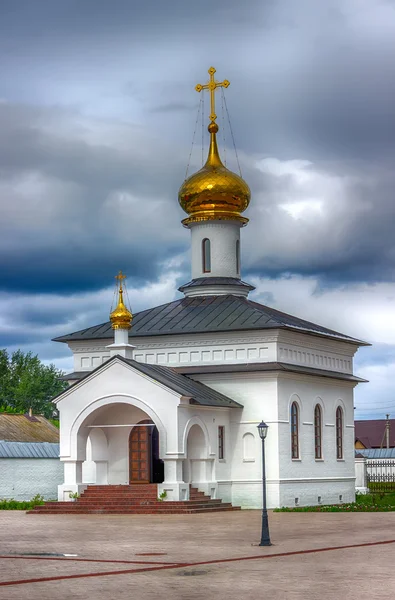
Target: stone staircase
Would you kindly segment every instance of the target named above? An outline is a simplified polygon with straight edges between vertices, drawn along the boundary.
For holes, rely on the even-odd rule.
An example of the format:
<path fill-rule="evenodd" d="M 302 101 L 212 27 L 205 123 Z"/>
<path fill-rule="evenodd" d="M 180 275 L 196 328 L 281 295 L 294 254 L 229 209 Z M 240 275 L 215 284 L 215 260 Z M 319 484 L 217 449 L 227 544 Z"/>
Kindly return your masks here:
<path fill-rule="evenodd" d="M 240 510 L 240 507 L 234 507 L 229 503 L 224 503 L 219 499 L 212 499 L 196 488 L 190 488 L 190 499 L 186 501 L 158 501 L 158 489 L 156 484 L 135 484 L 133 485 L 89 485 L 79 498 L 72 502 L 47 502 L 43 505 L 37 506 L 28 514 L 185 514 Z"/>

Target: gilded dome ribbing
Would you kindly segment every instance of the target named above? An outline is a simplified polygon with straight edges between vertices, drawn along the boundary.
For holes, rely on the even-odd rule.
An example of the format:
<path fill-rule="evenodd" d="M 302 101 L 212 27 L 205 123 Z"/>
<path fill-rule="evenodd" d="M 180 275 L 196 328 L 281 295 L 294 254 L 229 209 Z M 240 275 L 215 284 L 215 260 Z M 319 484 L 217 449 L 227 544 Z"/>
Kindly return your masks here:
<path fill-rule="evenodd" d="M 110 320 L 112 324 L 112 329 L 130 329 L 131 327 L 133 317 L 132 313 L 128 310 L 123 301 L 123 292 L 122 281 L 125 277 L 120 270 L 120 272 L 116 277 L 119 283 L 118 298 L 118 303 L 115 309 L 111 312 L 110 316 Z"/>
<path fill-rule="evenodd" d="M 181 222 L 186 226 L 190 223 L 211 220 L 236 220 L 245 225 L 249 220 L 240 214 L 248 207 L 251 195 L 249 187 L 242 178 L 225 167 L 220 158 L 217 145 L 216 136 L 218 125 L 212 121 L 208 127 L 210 134 L 210 146 L 207 160 L 203 168 L 185 180 L 179 191 L 179 202 L 184 211 L 190 216 Z"/>

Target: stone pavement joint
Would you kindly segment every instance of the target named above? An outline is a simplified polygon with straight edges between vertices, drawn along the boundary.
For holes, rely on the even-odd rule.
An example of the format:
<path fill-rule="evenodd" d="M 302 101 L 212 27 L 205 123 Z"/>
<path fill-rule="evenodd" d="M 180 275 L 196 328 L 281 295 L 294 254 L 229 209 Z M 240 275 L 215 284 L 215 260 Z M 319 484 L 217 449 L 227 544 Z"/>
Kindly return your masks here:
<path fill-rule="evenodd" d="M 299 555 L 312 554 L 316 553 L 382 545 L 395 543 L 395 539 L 388 540 L 345 545 L 294 551 L 261 555 L 238 557 L 186 563 L 180 563 L 164 564 L 155 563 L 157 566 L 143 568 L 114 571 L 86 573 L 48 577 L 9 581 L 0 582 L 0 586 L 22 585 L 32 583 L 39 583 L 53 581 L 98 577 L 114 575 L 121 575 L 183 568 L 206 565 L 253 560 L 277 558 Z M 39 558 L 42 560 L 54 560 L 55 557 L 19 557 L 19 558 L 36 560 Z M 105 562 L 104 560 L 84 559 L 79 560 L 90 562 Z M 70 562 L 76 559 L 55 559 Z M 18 558 L 17 557 L 5 556 L 0 558 Z M 107 561 L 110 562 L 124 562 L 122 561 Z"/>

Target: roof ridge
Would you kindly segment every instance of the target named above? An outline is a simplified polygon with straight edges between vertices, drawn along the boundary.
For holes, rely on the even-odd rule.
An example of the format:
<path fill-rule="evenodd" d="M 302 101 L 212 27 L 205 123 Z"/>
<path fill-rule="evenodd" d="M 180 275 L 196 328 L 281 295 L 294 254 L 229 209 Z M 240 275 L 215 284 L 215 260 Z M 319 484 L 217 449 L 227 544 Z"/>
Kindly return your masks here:
<path fill-rule="evenodd" d="M 234 294 L 218 295 L 212 295 L 200 296 L 177 299 L 139 312 L 134 315 L 134 324 L 129 335 L 133 338 L 166 335 L 196 334 L 267 330 L 277 328 L 283 328 L 307 334 L 334 338 L 340 341 L 352 343 L 359 345 L 371 345 L 367 343 L 323 326 L 249 299 Z M 75 332 L 54 338 L 54 341 L 62 342 L 112 339 L 113 333 L 110 322 Z"/>

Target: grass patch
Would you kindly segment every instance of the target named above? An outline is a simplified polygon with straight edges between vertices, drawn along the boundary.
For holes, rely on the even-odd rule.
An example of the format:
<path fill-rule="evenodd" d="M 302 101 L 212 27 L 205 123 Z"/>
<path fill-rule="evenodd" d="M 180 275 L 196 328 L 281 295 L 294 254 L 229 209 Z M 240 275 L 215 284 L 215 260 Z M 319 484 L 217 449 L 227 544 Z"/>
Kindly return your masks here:
<path fill-rule="evenodd" d="M 0 510 L 32 510 L 35 506 L 44 504 L 44 498 L 38 494 L 28 501 L 19 501 L 12 499 L 0 499 Z"/>
<path fill-rule="evenodd" d="M 285 507 L 274 509 L 274 512 L 382 512 L 395 511 L 395 494 L 391 493 L 392 494 L 360 494 L 356 496 L 356 501 L 351 503 L 338 504 L 334 505 L 323 505 L 300 507 Z"/>

